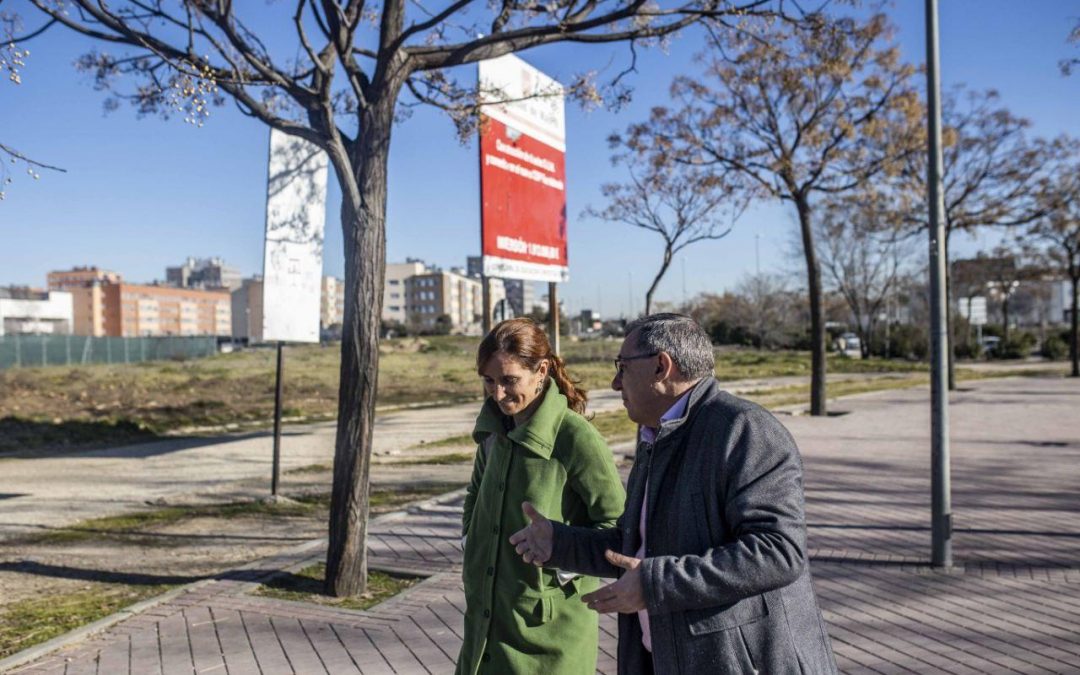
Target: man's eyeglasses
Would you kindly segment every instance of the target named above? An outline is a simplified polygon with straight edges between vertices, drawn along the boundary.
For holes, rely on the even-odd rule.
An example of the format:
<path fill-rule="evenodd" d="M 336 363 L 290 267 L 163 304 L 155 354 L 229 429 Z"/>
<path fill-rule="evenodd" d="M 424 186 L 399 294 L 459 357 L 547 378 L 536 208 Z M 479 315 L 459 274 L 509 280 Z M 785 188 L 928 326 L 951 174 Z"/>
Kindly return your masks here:
<path fill-rule="evenodd" d="M 657 356 L 660 352 L 653 352 L 651 353 L 625 357 L 616 357 L 613 361 L 615 368 L 617 377 L 622 375 L 624 371 L 625 362 L 642 359 L 651 358 Z"/>

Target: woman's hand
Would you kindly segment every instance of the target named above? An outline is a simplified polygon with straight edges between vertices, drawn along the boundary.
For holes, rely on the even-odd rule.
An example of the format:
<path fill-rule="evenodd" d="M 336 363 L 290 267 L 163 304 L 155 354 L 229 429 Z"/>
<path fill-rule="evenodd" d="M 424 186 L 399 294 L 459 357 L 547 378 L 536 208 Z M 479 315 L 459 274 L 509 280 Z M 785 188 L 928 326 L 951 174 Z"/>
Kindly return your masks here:
<path fill-rule="evenodd" d="M 516 552 L 523 557 L 524 562 L 538 566 L 541 566 L 550 559 L 553 548 L 553 529 L 551 521 L 538 512 L 531 503 L 526 501 L 522 505 L 523 512 L 531 520 L 530 524 L 512 535 L 509 540 L 515 547 Z"/>

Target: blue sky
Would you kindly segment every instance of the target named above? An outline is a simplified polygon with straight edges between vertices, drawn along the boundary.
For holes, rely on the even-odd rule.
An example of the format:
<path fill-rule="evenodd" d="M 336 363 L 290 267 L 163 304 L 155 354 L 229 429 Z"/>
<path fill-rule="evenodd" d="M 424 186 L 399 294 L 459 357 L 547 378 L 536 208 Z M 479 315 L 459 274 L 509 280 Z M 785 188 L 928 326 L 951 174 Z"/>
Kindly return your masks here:
<path fill-rule="evenodd" d="M 197 129 L 179 119 L 138 118 L 130 108 L 104 114 L 101 95 L 71 64 L 90 44 L 68 32 L 54 31 L 33 42 L 20 86 L 0 81 L 0 141 L 68 171 L 63 174 L 43 171 L 37 181 L 17 169 L 0 205 L 0 284 L 43 285 L 47 271 L 87 263 L 115 270 L 134 282 L 164 278 L 164 268 L 189 256 L 221 256 L 248 275 L 261 271 L 268 130 L 230 106 L 216 109 L 205 126 Z M 671 77 L 693 68 L 691 61 L 700 44 L 694 34 L 676 38 L 668 54 L 648 50 L 639 60 L 633 103 L 618 114 L 567 108 L 567 169 L 571 280 L 559 293 L 573 311 L 587 306 L 608 316 L 642 309 L 644 292 L 660 260 L 657 235 L 580 216 L 586 205 L 601 207 L 600 184 L 623 177 L 609 162 L 606 135 L 640 119 L 652 105 L 664 102 Z M 942 84 L 998 89 L 1006 106 L 1032 120 L 1037 135 L 1080 134 L 1080 75 L 1061 77 L 1056 62 L 1080 51 L 1064 41 L 1080 10 L 1080 1 L 943 0 L 941 10 Z M 395 129 L 391 154 L 387 257 L 391 262 L 414 256 L 445 267 L 460 265 L 479 248 L 478 156 L 475 141 L 461 146 L 449 121 L 438 110 L 421 109 Z M 743 215 L 727 239 L 694 245 L 672 266 L 656 297 L 677 302 L 687 295 L 730 288 L 756 267 L 755 240 L 762 271 L 802 271 L 788 253 L 795 218 L 782 206 L 762 206 Z M 554 47 L 523 53 L 525 59 L 563 81 L 583 68 L 617 71 L 627 62 L 626 47 Z M 907 61 L 922 62 L 924 55 L 922 1 L 898 0 L 886 9 L 898 29 L 897 38 Z M 325 272 L 343 275 L 337 189 L 331 185 L 328 208 Z M 960 252 L 990 245 L 997 239 L 991 232 L 961 246 Z"/>

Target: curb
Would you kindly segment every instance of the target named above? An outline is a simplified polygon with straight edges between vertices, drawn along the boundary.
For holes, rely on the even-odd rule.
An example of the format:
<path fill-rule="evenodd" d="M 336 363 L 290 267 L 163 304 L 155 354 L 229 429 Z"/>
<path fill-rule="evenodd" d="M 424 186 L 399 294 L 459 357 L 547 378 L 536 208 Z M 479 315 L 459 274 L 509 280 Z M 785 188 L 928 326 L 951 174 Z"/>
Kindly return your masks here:
<path fill-rule="evenodd" d="M 193 591 L 218 582 L 223 574 L 259 567 L 268 559 L 294 556 L 301 556 L 298 560 L 251 580 L 238 582 L 222 595 L 238 595 L 249 592 L 256 587 L 277 576 L 301 569 L 319 557 L 301 553 L 327 546 L 328 539 L 323 537 L 299 544 L 287 550 L 224 571 L 213 577 L 192 582 L 121 609 L 114 613 L 90 623 L 18 652 L 0 660 L 0 673 L 17 673 L 19 668 L 50 653 L 83 641 L 145 611 Z M 418 509 L 438 505 L 464 494 L 465 487 L 412 504 L 405 509 L 382 514 L 370 523 L 399 520 Z M 375 565 L 368 568 L 386 572 L 429 578 L 439 573 L 428 570 L 398 568 L 388 565 Z"/>

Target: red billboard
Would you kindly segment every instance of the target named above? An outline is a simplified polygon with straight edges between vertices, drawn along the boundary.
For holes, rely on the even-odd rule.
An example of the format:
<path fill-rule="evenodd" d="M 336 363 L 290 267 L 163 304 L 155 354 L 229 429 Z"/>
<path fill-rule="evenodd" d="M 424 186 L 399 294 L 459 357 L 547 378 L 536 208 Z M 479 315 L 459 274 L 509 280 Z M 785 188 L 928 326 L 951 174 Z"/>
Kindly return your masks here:
<path fill-rule="evenodd" d="M 482 248 L 484 274 L 495 277 L 556 282 L 568 280 L 567 229 L 563 100 L 561 86 L 516 57 L 510 56 L 482 62 L 480 68 L 481 94 L 493 101 L 507 101 L 485 107 L 480 133 Z"/>

